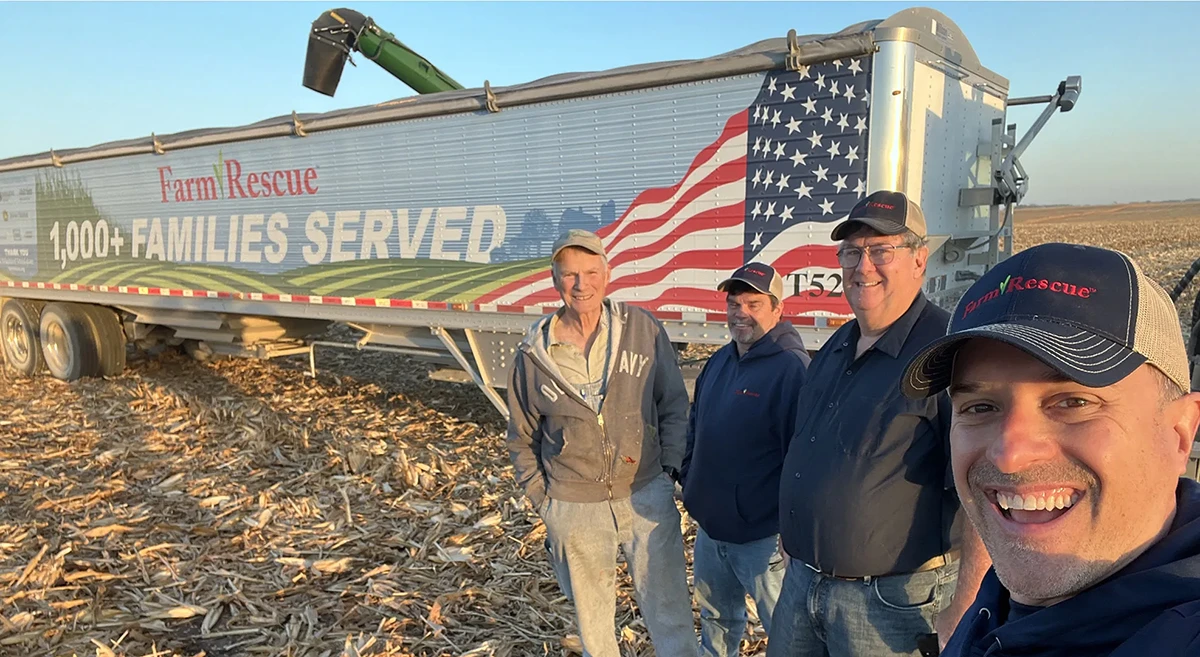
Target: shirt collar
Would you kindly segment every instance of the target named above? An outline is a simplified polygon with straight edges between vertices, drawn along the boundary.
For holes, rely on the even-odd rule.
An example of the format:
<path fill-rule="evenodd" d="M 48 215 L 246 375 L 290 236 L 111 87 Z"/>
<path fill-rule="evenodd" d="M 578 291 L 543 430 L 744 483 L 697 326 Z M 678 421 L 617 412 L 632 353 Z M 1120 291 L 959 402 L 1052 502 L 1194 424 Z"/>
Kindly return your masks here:
<path fill-rule="evenodd" d="M 894 322 L 874 344 L 871 349 L 881 351 L 894 359 L 898 358 L 910 333 L 928 304 L 927 299 L 920 290 L 915 299 L 903 315 Z M 855 320 L 850 331 L 849 342 L 851 347 L 855 346 L 861 334 L 858 322 Z"/>
<path fill-rule="evenodd" d="M 546 345 L 547 349 L 564 344 L 569 344 L 555 338 L 555 328 L 561 317 L 566 311 L 565 306 L 561 307 L 552 314 L 550 321 L 546 323 L 545 334 Z M 606 300 L 602 307 L 602 311 L 597 330 L 598 334 L 605 333 L 609 330 L 611 321 L 611 309 Z"/>

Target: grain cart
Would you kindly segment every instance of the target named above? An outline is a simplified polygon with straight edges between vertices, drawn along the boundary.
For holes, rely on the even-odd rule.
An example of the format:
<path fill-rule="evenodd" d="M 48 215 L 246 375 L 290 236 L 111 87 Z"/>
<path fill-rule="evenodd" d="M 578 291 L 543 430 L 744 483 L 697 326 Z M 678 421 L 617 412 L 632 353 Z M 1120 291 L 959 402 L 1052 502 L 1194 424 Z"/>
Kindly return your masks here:
<path fill-rule="evenodd" d="M 402 77 L 432 79 L 429 92 L 380 104 L 315 114 L 287 114 L 242 127 L 200 129 L 0 160 L 0 339 L 8 365 L 30 375 L 46 369 L 60 379 L 120 374 L 128 345 L 179 344 L 195 355 L 309 356 L 326 347 L 399 351 L 467 374 L 504 414 L 501 389 L 517 342 L 533 320 L 560 304 L 547 270 L 550 245 L 562 230 L 581 227 L 601 234 L 614 266 L 610 296 L 647 308 L 663 322 L 677 346 L 728 341 L 718 281 L 747 261 L 770 262 L 786 278 L 785 314 L 814 351 L 851 315 L 829 231 L 863 195 L 879 189 L 902 189 L 924 205 L 931 235 L 927 295 L 946 308 L 1012 248 L 1008 218 L 1029 183 L 1018 158 L 1053 113 L 1072 109 L 1080 90 L 1079 77 L 1066 78 L 1048 97 L 1011 99 L 1008 80 L 982 65 L 961 29 L 937 10 L 914 8 L 827 34 L 799 35 L 796 30 L 717 56 L 555 76 L 507 87 L 465 88 L 416 61 Z M 313 25 L 325 60 L 309 62 L 305 83 L 330 94 L 352 49 L 379 63 L 390 41 L 346 9 Z M 1020 141 L 1005 118 L 1008 106 L 1044 102 L 1045 111 Z M 350 344 L 318 339 L 334 322 L 356 328 L 362 337 Z"/>

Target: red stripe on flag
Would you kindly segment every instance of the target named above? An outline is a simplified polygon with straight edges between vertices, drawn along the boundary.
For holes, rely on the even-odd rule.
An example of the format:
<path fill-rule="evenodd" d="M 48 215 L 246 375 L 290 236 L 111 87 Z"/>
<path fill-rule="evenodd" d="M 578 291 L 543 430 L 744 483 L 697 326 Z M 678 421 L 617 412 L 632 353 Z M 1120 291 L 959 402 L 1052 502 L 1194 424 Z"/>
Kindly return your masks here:
<path fill-rule="evenodd" d="M 655 217 L 643 217 L 631 222 L 628 228 L 606 246 L 606 251 L 611 254 L 620 252 L 619 245 L 628 237 L 654 231 L 672 220 L 692 201 L 719 186 L 745 180 L 746 157 L 742 156 L 719 167 L 707 177 L 691 187 L 666 211 Z M 636 200 L 627 213 L 639 206 Z M 694 217 L 685 220 L 686 224 L 690 224 Z"/>
<path fill-rule="evenodd" d="M 619 229 L 626 225 L 626 220 L 632 211 L 644 204 L 665 202 L 671 198 L 680 190 L 690 174 L 710 159 L 726 142 L 744 132 L 748 129 L 749 109 L 738 112 L 731 116 L 718 139 L 700 151 L 693 160 L 687 171 L 674 186 L 665 188 L 653 188 L 645 190 L 638 195 L 619 219 L 597 231 L 598 235 L 603 238 L 613 234 Z M 509 283 L 479 297 L 475 302 L 481 304 L 491 303 L 525 287 L 540 283 L 549 283 L 551 278 L 550 273 L 547 269 Z M 723 177 L 726 173 L 723 166 L 718 168 L 715 174 Z M 745 177 L 744 166 L 738 172 L 739 177 Z M 744 153 L 738 160 L 744 164 L 746 159 Z M 693 187 L 704 189 L 703 181 Z M 614 244 L 623 239 L 625 235 L 619 235 Z M 659 221 L 655 226 L 660 226 L 664 223 Z"/>
<path fill-rule="evenodd" d="M 674 186 L 666 188 L 656 188 L 648 189 L 639 194 L 630 205 L 630 210 L 642 204 L 655 203 L 660 203 L 670 199 L 680 188 L 690 173 L 713 156 L 725 142 L 739 134 L 748 131 L 749 109 L 736 112 L 727 122 L 720 136 L 711 144 L 700 151 L 694 159 L 688 170 Z M 619 220 L 598 230 L 597 234 L 602 238 L 607 237 L 621 225 L 623 221 Z M 628 214 L 628 209 L 623 217 Z"/>
<path fill-rule="evenodd" d="M 676 244 L 681 238 L 701 231 L 727 228 L 740 227 L 744 220 L 744 202 L 739 202 L 733 205 L 712 209 L 693 216 L 670 232 L 651 244 L 630 248 L 611 258 L 611 262 L 614 267 L 645 257 L 657 254 Z"/>

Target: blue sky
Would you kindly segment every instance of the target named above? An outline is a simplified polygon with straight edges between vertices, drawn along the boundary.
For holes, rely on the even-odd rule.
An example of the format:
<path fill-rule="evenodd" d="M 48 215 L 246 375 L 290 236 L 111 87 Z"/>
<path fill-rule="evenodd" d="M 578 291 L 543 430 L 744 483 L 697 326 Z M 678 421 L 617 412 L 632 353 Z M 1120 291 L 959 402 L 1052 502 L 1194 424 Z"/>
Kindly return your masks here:
<path fill-rule="evenodd" d="M 199 128 L 245 124 L 292 112 L 318 112 L 391 100 L 415 93 L 363 58 L 345 70 L 336 97 L 328 99 L 300 84 L 310 23 L 325 9 L 345 6 L 359 10 L 468 87 L 515 84 L 554 74 L 715 55 L 796 29 L 800 34 L 834 32 L 862 20 L 881 18 L 913 5 L 888 2 L 601 2 L 399 2 L 241 2 L 3 3 L 5 29 L 0 32 L 0 63 L 4 78 L 0 107 L 0 158 Z M 984 65 L 1011 80 L 1011 96 L 1046 95 L 1067 75 L 1083 75 L 1083 93 L 1074 112 L 1054 116 L 1023 159 L 1031 181 L 1028 203 L 1106 203 L 1200 197 L 1200 132 L 1192 126 L 1200 98 L 1200 40 L 1195 33 L 1200 3 L 1039 2 L 926 3 L 946 14 L 964 30 Z M 1010 109 L 1009 118 L 1022 134 L 1042 109 L 1038 106 Z"/>

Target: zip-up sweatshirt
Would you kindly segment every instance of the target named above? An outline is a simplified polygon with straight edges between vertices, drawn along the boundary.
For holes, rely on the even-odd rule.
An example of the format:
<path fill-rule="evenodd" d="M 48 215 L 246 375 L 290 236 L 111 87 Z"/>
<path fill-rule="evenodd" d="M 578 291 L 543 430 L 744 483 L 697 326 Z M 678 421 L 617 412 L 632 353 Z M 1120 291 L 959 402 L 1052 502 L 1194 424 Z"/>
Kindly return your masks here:
<path fill-rule="evenodd" d="M 975 601 L 963 617 L 942 654 L 946 657 L 1100 657 L 1130 657 L 1200 655 L 1200 482 L 1181 478 L 1178 486 L 1176 514 L 1168 534 L 1118 572 L 1090 588 L 1066 600 L 1044 608 L 1014 609 L 1008 593 L 991 568 L 983 579 Z"/>
<path fill-rule="evenodd" d="M 800 389 L 806 379 L 806 371 L 811 360 L 796 329 L 789 322 L 780 322 L 749 348 L 739 359 L 735 342 L 728 343 L 710 357 L 697 379 L 688 428 L 687 451 L 681 471 L 684 507 L 713 540 L 743 544 L 778 533 L 778 489 L 784 458 L 794 430 Z"/>
<path fill-rule="evenodd" d="M 564 378 L 545 347 L 551 314 L 536 320 L 518 348 L 510 375 L 507 393 L 509 416 L 507 444 L 515 478 L 535 508 L 540 509 L 546 497 L 571 502 L 593 502 L 624 498 L 662 474 L 666 467 L 680 469 L 685 451 L 688 397 L 676 355 L 663 325 L 646 310 L 608 299 L 604 302 L 611 314 L 607 388 L 598 411 L 593 409 Z"/>

